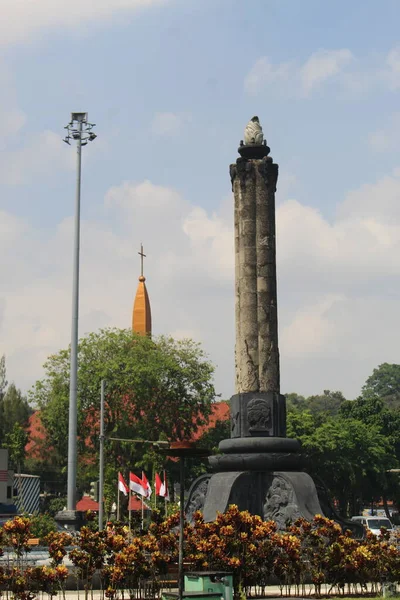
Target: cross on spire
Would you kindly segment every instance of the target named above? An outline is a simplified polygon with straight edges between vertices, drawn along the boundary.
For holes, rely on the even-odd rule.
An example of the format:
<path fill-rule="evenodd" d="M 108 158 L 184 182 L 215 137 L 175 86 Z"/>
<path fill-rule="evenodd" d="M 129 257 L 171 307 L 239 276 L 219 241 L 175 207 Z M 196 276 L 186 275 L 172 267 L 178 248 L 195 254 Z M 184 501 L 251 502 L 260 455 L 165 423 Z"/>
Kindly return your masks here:
<path fill-rule="evenodd" d="M 143 260 L 146 256 L 143 252 L 143 245 L 141 242 L 141 249 L 138 253 L 141 257 L 141 275 L 143 278 Z"/>

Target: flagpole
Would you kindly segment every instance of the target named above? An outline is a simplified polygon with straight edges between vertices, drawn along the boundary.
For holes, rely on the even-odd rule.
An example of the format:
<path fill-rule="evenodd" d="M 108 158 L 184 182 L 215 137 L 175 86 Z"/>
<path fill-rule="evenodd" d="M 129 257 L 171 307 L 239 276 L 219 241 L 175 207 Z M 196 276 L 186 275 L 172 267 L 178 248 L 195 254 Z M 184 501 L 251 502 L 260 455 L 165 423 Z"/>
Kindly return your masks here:
<path fill-rule="evenodd" d="M 119 487 L 119 482 L 118 480 L 117 489 L 117 523 L 120 519 L 120 504 Z"/>
<path fill-rule="evenodd" d="M 164 477 L 165 495 L 164 494 L 165 508 L 165 518 L 167 518 L 167 505 L 168 499 L 167 501 L 168 492 L 168 488 L 166 484 L 166 473 L 165 468 L 163 472 Z"/>
<path fill-rule="evenodd" d="M 129 521 L 129 532 L 131 532 L 131 496 L 131 491 L 129 491 Z"/>
<path fill-rule="evenodd" d="M 99 498 L 98 527 L 99 531 L 103 531 L 104 511 L 104 444 L 105 440 L 104 429 L 104 421 L 105 387 L 105 381 L 103 378 L 101 382 L 100 415 L 100 431 L 99 440 L 100 444 L 99 455 Z"/>

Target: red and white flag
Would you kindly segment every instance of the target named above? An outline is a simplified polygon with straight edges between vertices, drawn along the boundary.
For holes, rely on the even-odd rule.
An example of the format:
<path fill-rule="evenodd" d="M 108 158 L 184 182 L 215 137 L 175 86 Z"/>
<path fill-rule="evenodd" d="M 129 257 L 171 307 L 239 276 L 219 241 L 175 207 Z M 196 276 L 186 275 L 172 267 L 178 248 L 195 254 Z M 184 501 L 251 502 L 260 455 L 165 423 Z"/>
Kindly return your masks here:
<path fill-rule="evenodd" d="M 150 498 L 152 493 L 152 489 L 148 480 L 143 470 L 142 472 L 142 482 L 144 487 L 146 491 L 146 497 L 149 498 Z"/>
<path fill-rule="evenodd" d="M 163 485 L 160 477 L 158 473 L 156 473 L 155 476 L 155 491 L 156 495 L 160 496 L 160 490 L 162 485 Z"/>
<path fill-rule="evenodd" d="M 169 500 L 169 495 L 166 476 L 165 471 L 164 472 L 164 481 L 163 483 L 160 477 L 156 472 L 155 479 L 155 484 L 156 494 L 160 496 L 166 498 L 164 499 Z"/>
<path fill-rule="evenodd" d="M 123 477 L 119 471 L 118 476 L 118 490 L 120 491 L 126 496 L 128 495 L 129 489 Z"/>
<path fill-rule="evenodd" d="M 130 479 L 129 484 L 130 490 L 136 493 L 145 497 L 147 497 L 147 487 L 145 487 L 144 482 L 137 476 L 134 473 L 130 472 L 129 479 Z"/>

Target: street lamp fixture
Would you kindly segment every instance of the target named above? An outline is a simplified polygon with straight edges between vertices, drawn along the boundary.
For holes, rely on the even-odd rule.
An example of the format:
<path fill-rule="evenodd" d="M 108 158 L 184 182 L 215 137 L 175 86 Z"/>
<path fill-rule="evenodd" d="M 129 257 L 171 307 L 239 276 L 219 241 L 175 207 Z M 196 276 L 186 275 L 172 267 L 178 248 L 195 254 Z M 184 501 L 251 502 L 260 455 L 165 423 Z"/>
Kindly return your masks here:
<path fill-rule="evenodd" d="M 77 453 L 77 375 L 78 363 L 77 359 L 78 347 L 79 288 L 79 261 L 80 239 L 80 207 L 81 185 L 81 149 L 89 141 L 93 141 L 97 136 L 91 131 L 96 124 L 88 123 L 88 112 L 72 112 L 70 122 L 64 127 L 67 131 L 64 142 L 71 146 L 71 140 L 75 140 L 77 145 L 76 201 L 75 207 L 73 265 L 72 315 L 71 336 L 70 379 L 69 414 L 68 447 L 67 494 L 67 510 L 75 512 L 76 506 Z"/>
<path fill-rule="evenodd" d="M 169 447 L 170 443 L 169 441 L 161 440 L 150 440 L 140 439 L 120 438 L 110 437 L 106 436 L 106 440 L 119 441 L 125 442 L 136 443 L 149 444 L 158 447 Z"/>

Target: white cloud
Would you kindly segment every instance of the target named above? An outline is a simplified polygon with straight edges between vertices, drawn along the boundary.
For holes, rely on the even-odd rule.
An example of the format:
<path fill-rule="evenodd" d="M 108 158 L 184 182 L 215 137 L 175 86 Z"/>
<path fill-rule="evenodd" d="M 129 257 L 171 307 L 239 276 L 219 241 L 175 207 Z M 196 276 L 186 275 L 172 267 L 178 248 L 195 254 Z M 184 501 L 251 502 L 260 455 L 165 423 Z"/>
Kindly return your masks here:
<path fill-rule="evenodd" d="M 395 362 L 398 358 L 398 341 L 395 326 L 398 309 L 400 258 L 400 169 L 391 175 L 349 192 L 339 207 L 336 220 L 329 222 L 315 209 L 294 200 L 283 201 L 277 208 L 278 272 L 283 389 L 309 394 L 328 388 L 342 389 L 346 395 L 355 396 L 371 370 L 383 361 Z M 139 268 L 138 250 L 142 241 L 146 252 L 145 271 L 152 307 L 155 333 L 171 333 L 179 337 L 191 336 L 201 341 L 217 365 L 217 390 L 227 396 L 233 392 L 234 305 L 232 208 L 227 216 L 225 204 L 211 214 L 185 199 L 174 189 L 144 181 L 140 183 L 125 182 L 110 189 L 104 199 L 111 218 L 106 221 L 82 221 L 80 334 L 106 326 L 129 327 Z M 15 216 L 3 212 L 0 216 L 0 253 L 13 259 L 0 263 L 0 278 L 4 289 L 0 320 L 0 353 L 6 352 L 10 378 L 25 387 L 41 375 L 41 365 L 48 354 L 68 345 L 70 332 L 72 219 L 66 219 L 50 232 L 36 230 Z"/>
<path fill-rule="evenodd" d="M 391 88 L 395 90 L 400 88 L 400 46 L 397 46 L 391 49 L 386 58 L 387 69 L 385 72 L 388 81 Z"/>
<path fill-rule="evenodd" d="M 296 311 L 294 316 L 288 325 L 283 328 L 280 343 L 280 349 L 284 356 L 291 357 L 295 357 L 314 356 L 325 352 L 334 341 L 336 336 L 336 327 L 330 316 L 333 307 L 338 303 L 342 302 L 345 298 L 341 295 L 327 294 L 318 300 L 307 306 L 303 306 Z"/>
<path fill-rule="evenodd" d="M 368 137 L 368 143 L 371 149 L 376 152 L 383 152 L 394 149 L 399 145 L 400 135 L 400 113 L 396 112 L 390 117 L 389 124 L 385 127 L 383 127 L 371 133 Z"/>
<path fill-rule="evenodd" d="M 168 112 L 159 112 L 154 115 L 151 125 L 151 130 L 153 134 L 161 136 L 172 136 L 178 134 L 190 120 L 190 115 Z"/>
<path fill-rule="evenodd" d="M 400 194 L 400 173 L 396 168 L 390 176 L 385 176 L 375 183 L 364 184 L 355 190 L 349 192 L 342 203 L 338 206 L 338 217 L 342 220 L 348 221 L 359 220 L 363 220 L 367 218 L 384 223 L 389 226 L 394 226 L 398 224 L 399 218 Z"/>
<path fill-rule="evenodd" d="M 10 136 L 13 136 L 21 130 L 26 121 L 26 115 L 17 106 L 15 86 L 13 78 L 9 69 L 5 62 L 0 59 L 0 86 L 1 90 L 0 101 L 0 149 L 4 146 Z"/>
<path fill-rule="evenodd" d="M 169 0 L 67 0 L 2 0 L 1 5 L 0 36 L 0 44 L 25 43 L 45 30 L 55 31 L 59 28 L 67 28 L 76 29 L 89 22 L 100 21 L 105 22 L 116 15 L 139 10 L 162 4 Z"/>
<path fill-rule="evenodd" d="M 0 151 L 0 177 L 3 184 L 12 185 L 19 185 L 27 183 L 34 178 L 48 174 L 55 173 L 59 168 L 64 169 L 71 169 L 75 163 L 75 158 L 74 153 L 68 152 L 62 143 L 60 135 L 48 130 L 35 135 L 31 135 L 24 139 L 24 143 L 14 150 L 7 150 Z"/>
<path fill-rule="evenodd" d="M 315 87 L 324 81 L 334 78 L 340 74 L 354 58 L 349 49 L 330 50 L 321 49 L 312 54 L 301 66 L 296 61 L 273 64 L 267 56 L 260 57 L 251 68 L 244 81 L 245 92 L 254 95 L 269 86 L 284 83 L 286 91 L 291 94 L 309 95 Z"/>
<path fill-rule="evenodd" d="M 339 73 L 352 61 L 353 57 L 352 53 L 348 49 L 332 50 L 326 50 L 322 49 L 312 54 L 301 68 L 299 74 L 303 90 L 305 94 L 309 94 L 314 87 L 322 82 L 335 76 Z"/>
<path fill-rule="evenodd" d="M 349 48 L 333 49 L 320 49 L 314 52 L 302 63 L 295 59 L 289 62 L 273 63 L 268 56 L 261 56 L 250 69 L 244 80 L 244 90 L 251 95 L 256 95 L 261 92 L 267 90 L 271 93 L 276 89 L 287 96 L 308 97 L 326 82 L 335 83 L 339 89 L 349 94 L 359 96 L 373 89 L 382 90 L 396 90 L 400 88 L 400 46 L 395 46 L 385 54 L 356 57 Z M 376 144 L 381 145 L 381 139 L 377 138 Z"/>
<path fill-rule="evenodd" d="M 289 63 L 282 63 L 277 65 L 273 65 L 268 57 L 264 56 L 259 58 L 249 71 L 245 78 L 244 85 L 246 92 L 253 95 L 257 94 L 259 90 L 268 85 L 274 84 L 278 81 L 286 81 L 290 75 L 293 66 Z"/>

